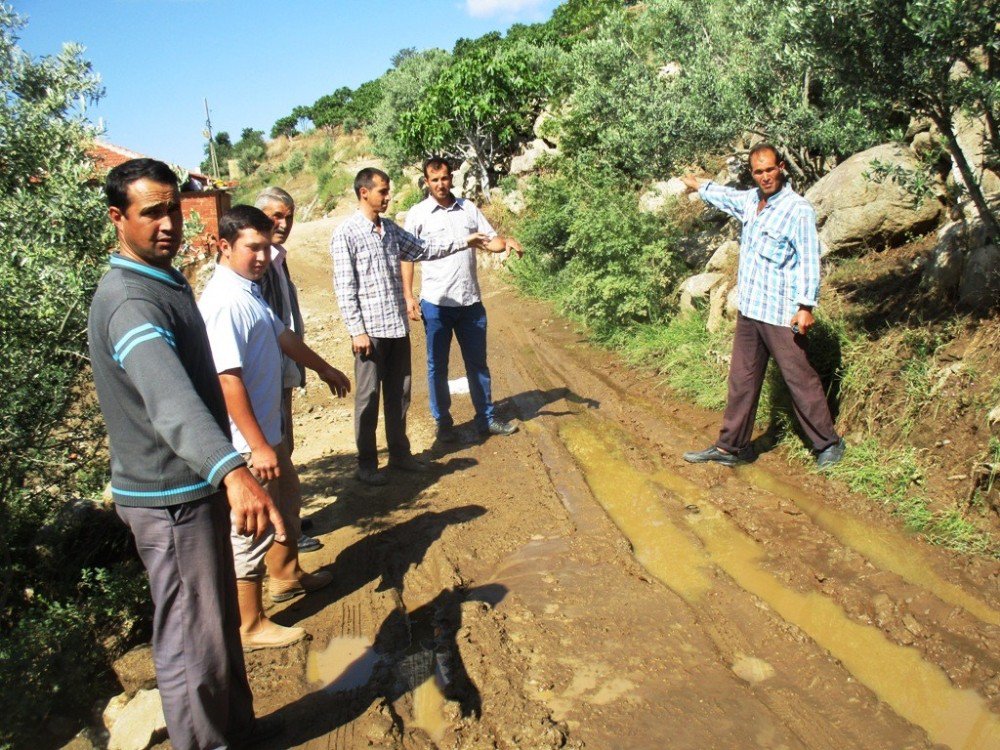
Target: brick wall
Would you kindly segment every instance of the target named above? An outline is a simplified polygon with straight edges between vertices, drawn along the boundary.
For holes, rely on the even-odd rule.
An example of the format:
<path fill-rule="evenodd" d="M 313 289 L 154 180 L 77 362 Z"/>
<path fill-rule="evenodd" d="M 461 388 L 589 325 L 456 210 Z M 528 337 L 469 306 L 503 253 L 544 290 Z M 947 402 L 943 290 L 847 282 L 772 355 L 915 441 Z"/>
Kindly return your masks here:
<path fill-rule="evenodd" d="M 181 193 L 181 206 L 185 221 L 189 220 L 192 213 L 197 213 L 205 230 L 194 240 L 192 244 L 207 246 L 214 245 L 218 237 L 220 215 L 231 207 L 232 198 L 228 192 L 219 190 L 208 191 L 185 191 Z"/>

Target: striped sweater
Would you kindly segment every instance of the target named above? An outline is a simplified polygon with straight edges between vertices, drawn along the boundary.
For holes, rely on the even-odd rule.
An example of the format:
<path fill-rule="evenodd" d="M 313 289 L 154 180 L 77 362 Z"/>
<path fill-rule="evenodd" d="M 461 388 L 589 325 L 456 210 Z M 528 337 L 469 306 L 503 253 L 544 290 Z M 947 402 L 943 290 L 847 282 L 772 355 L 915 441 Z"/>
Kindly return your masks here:
<path fill-rule="evenodd" d="M 114 254 L 91 303 L 88 330 L 93 375 L 110 439 L 113 500 L 120 505 L 138 507 L 165 507 L 195 500 L 216 492 L 226 474 L 244 463 L 230 441 L 227 413 L 202 319 L 189 285 L 177 270 L 164 270 Z"/>

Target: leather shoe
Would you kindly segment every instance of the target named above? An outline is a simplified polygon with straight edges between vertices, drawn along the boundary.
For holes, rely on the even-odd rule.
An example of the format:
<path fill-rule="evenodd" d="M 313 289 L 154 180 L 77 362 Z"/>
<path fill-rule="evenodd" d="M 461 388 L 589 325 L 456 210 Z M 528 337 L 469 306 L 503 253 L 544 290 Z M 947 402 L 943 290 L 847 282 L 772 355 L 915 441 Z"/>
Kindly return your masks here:
<path fill-rule="evenodd" d="M 395 470 L 416 473 L 427 473 L 431 468 L 425 463 L 412 456 L 413 455 L 397 458 L 390 458 L 389 463 L 389 468 Z"/>
<path fill-rule="evenodd" d="M 363 483 L 372 486 L 383 486 L 387 484 L 388 480 L 385 475 L 379 472 L 377 468 L 373 468 L 359 467 L 355 473 L 355 477 Z"/>
<path fill-rule="evenodd" d="M 512 422 L 507 422 L 495 419 L 489 423 L 485 430 L 480 430 L 480 434 L 487 435 L 508 436 L 516 433 L 519 429 L 517 425 Z"/>
<path fill-rule="evenodd" d="M 731 467 L 744 462 L 737 454 L 726 453 L 714 445 L 704 450 L 687 452 L 683 454 L 683 459 L 690 463 L 701 463 L 712 462 Z"/>
<path fill-rule="evenodd" d="M 831 445 L 817 454 L 817 467 L 822 470 L 828 469 L 836 464 L 843 458 L 846 448 L 845 442 L 842 437 L 838 442 Z"/>

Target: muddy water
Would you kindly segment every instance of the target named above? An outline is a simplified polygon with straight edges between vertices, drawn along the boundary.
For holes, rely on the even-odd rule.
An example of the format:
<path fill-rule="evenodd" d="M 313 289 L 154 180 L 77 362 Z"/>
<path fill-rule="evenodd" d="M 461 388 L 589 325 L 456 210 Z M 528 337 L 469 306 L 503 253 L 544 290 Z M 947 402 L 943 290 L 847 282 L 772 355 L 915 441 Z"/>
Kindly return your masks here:
<path fill-rule="evenodd" d="M 821 594 L 795 592 L 763 568 L 764 550 L 704 499 L 704 492 L 683 478 L 662 470 L 643 477 L 606 440 L 579 420 L 562 427 L 560 435 L 582 469 L 589 486 L 610 517 L 635 546 L 637 559 L 657 578 L 696 607 L 698 597 L 710 587 L 711 566 L 723 570 L 737 585 L 768 603 L 784 620 L 797 626 L 841 662 L 858 679 L 907 720 L 923 728 L 933 740 L 957 750 L 1000 748 L 1000 719 L 989 711 L 984 700 L 975 691 L 955 689 L 940 668 L 923 660 L 918 650 L 890 643 L 878 629 L 851 621 L 837 604 Z M 682 505 L 698 511 L 687 515 L 687 530 L 697 536 L 697 543 L 667 513 L 649 482 L 653 481 Z M 679 571 L 677 567 L 691 567 L 690 571 Z"/>
<path fill-rule="evenodd" d="M 413 708 L 414 718 L 412 725 L 424 731 L 435 742 L 440 742 L 450 725 L 444 715 L 444 711 L 446 699 L 441 691 L 433 674 L 413 689 Z"/>
<path fill-rule="evenodd" d="M 307 660 L 307 678 L 310 683 L 320 683 L 328 692 L 345 692 L 364 686 L 371 680 L 373 672 L 379 658 L 367 639 L 358 637 L 331 638 L 326 648 L 321 651 L 310 651 Z"/>
<path fill-rule="evenodd" d="M 909 582 L 925 589 L 944 601 L 959 606 L 982 621 L 994 625 L 1000 625 L 1000 613 L 969 595 L 960 588 L 944 580 L 934 572 L 911 540 L 890 528 L 879 528 L 825 506 L 794 486 L 782 481 L 756 466 L 737 467 L 737 474 L 752 485 L 791 501 L 817 524 L 844 544 L 859 552 L 880 568 L 893 572 Z"/>

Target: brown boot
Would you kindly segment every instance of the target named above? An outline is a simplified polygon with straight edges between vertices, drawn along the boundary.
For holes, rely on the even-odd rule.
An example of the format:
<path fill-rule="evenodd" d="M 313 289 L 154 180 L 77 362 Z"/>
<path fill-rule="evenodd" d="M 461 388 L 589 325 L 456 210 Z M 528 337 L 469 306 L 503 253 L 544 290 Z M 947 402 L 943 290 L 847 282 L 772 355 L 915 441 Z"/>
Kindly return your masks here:
<path fill-rule="evenodd" d="M 237 580 L 237 589 L 240 614 L 240 633 L 242 645 L 246 651 L 287 646 L 304 638 L 306 634 L 303 628 L 281 626 L 268 619 L 264 614 L 262 600 L 263 581 L 257 580 L 242 580 Z"/>
<path fill-rule="evenodd" d="M 280 579 L 272 576 L 269 581 L 269 592 L 273 602 L 283 602 L 293 598 L 322 588 L 332 582 L 334 576 L 328 571 L 321 570 L 314 573 L 302 573 L 298 578 L 288 579 Z"/>

